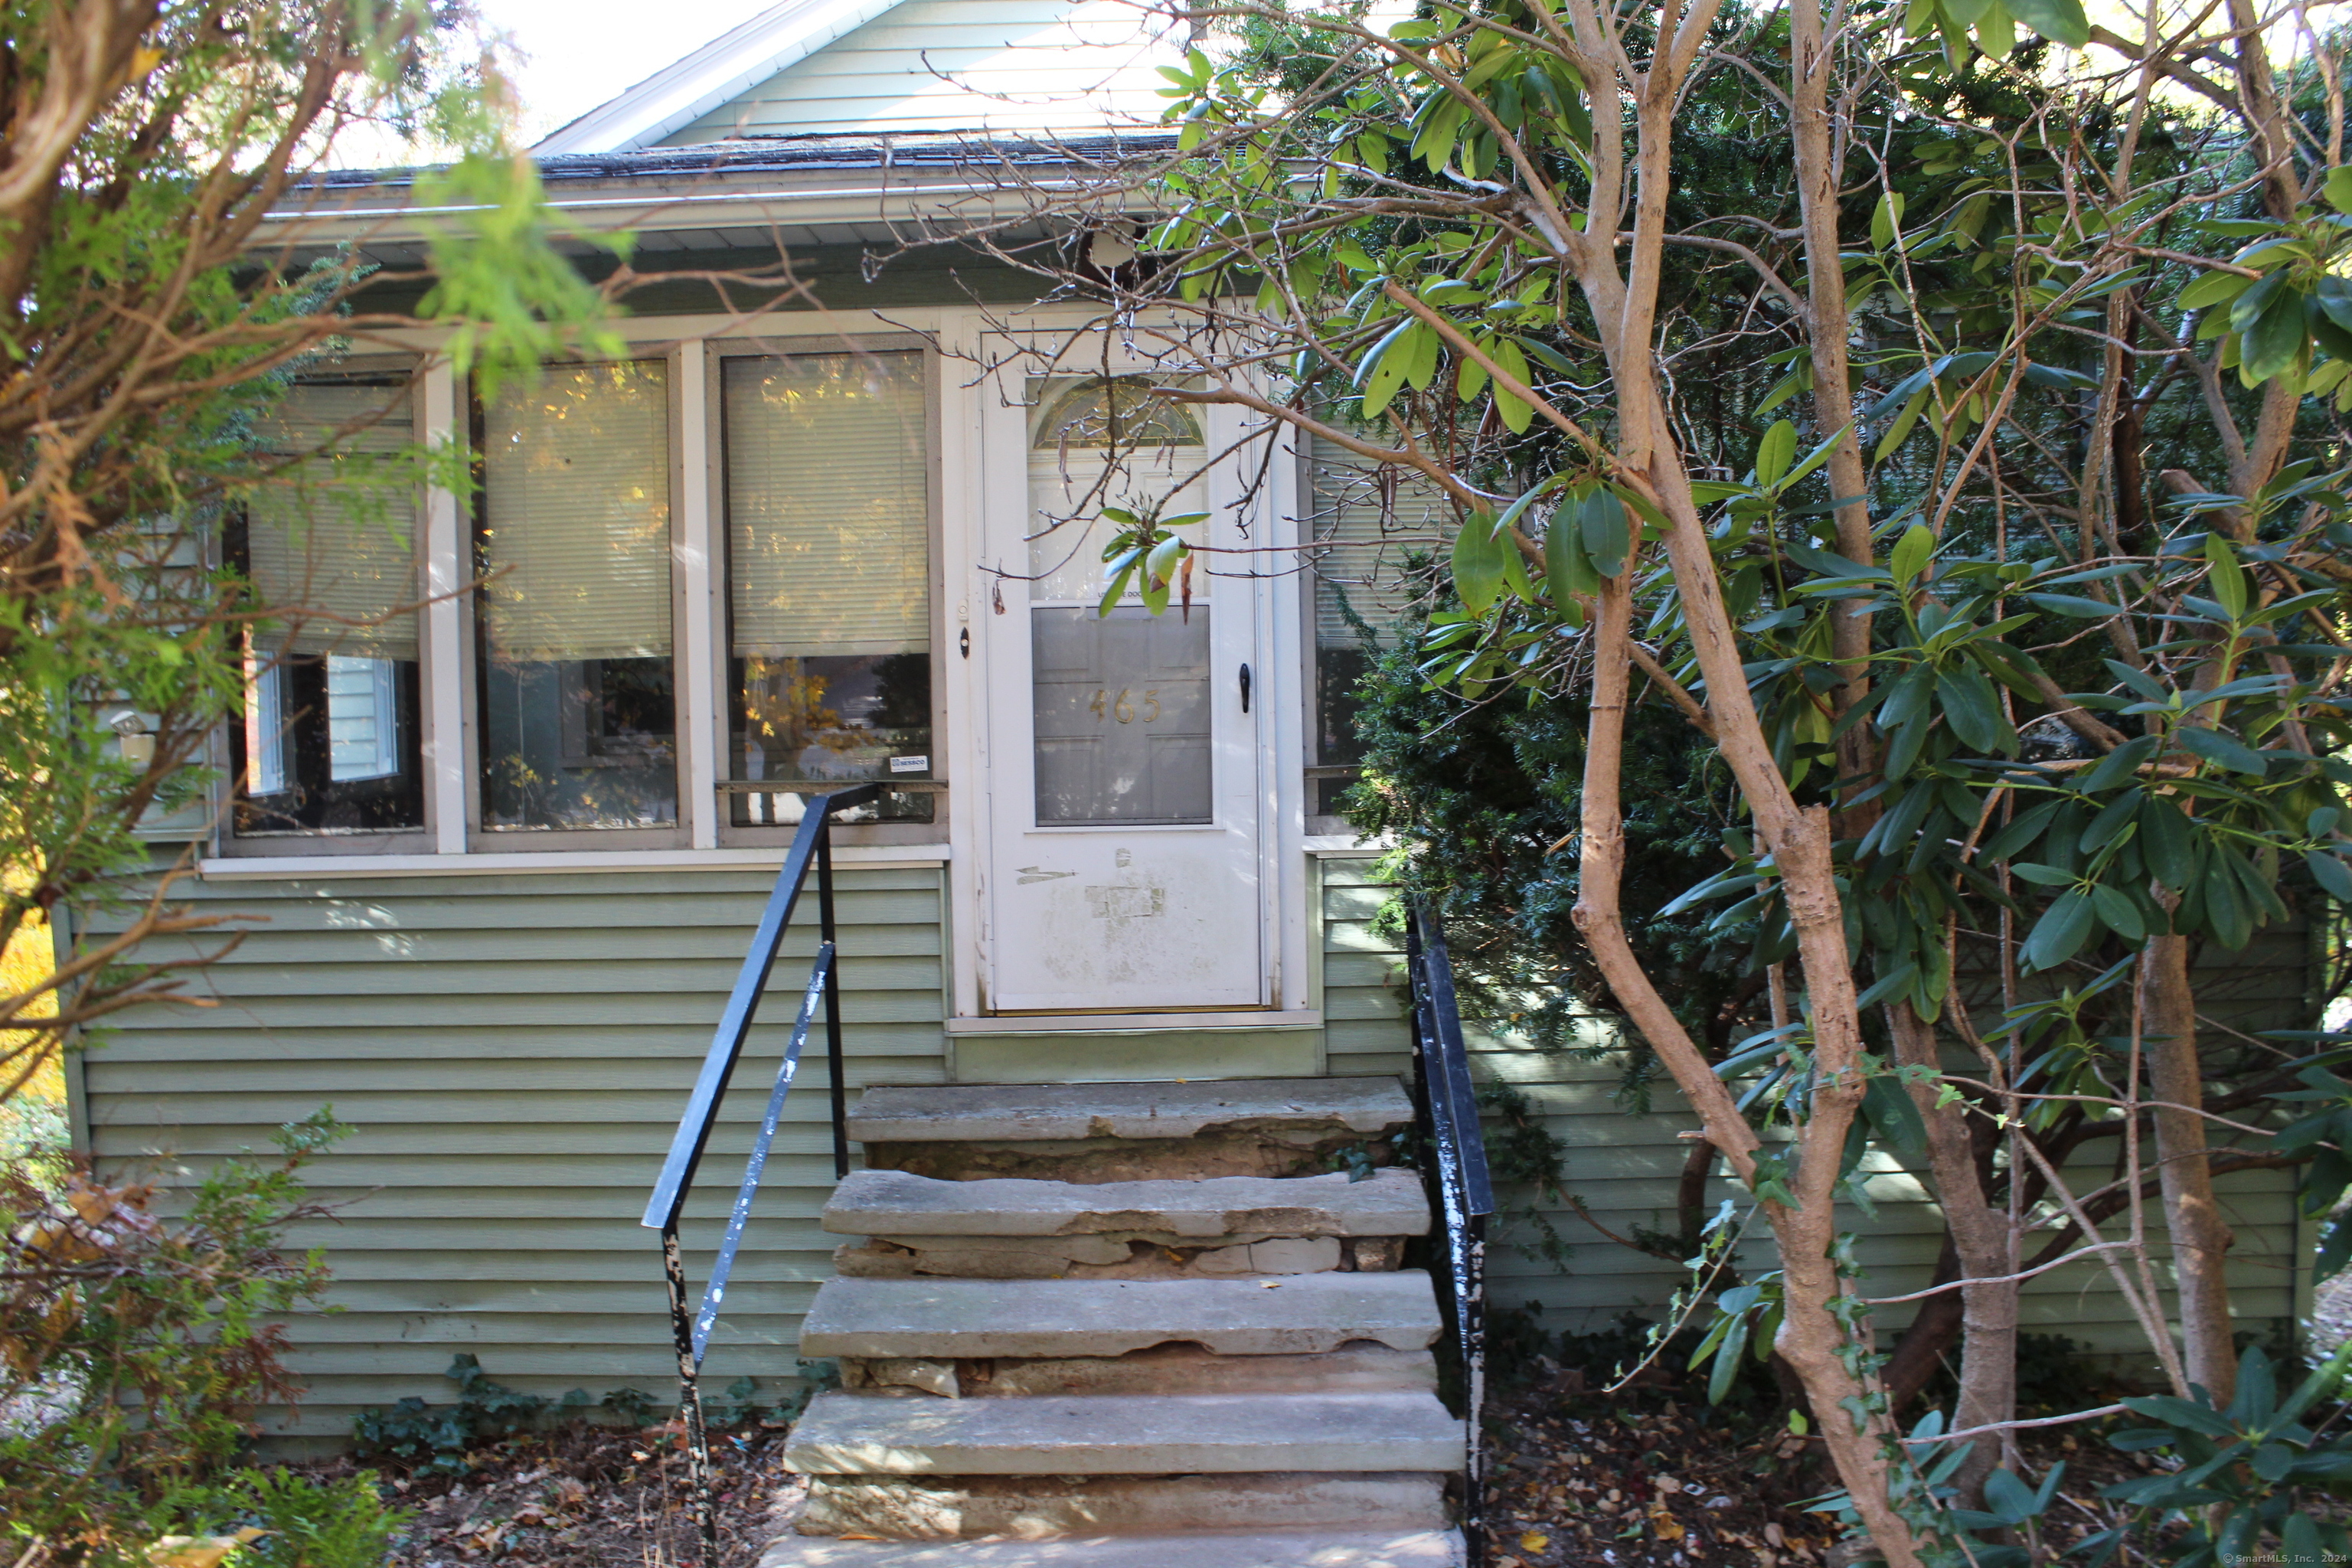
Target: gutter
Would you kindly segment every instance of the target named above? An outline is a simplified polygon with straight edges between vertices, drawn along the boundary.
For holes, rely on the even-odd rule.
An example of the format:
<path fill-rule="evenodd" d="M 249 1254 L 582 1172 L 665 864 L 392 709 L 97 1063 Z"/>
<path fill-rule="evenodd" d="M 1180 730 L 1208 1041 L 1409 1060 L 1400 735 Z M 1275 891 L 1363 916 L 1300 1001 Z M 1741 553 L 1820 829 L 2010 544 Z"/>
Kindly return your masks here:
<path fill-rule="evenodd" d="M 970 181 L 742 192 L 722 191 L 659 195 L 550 196 L 549 206 L 557 213 L 638 213 L 643 218 L 634 226 L 658 228 L 759 226 L 787 220 L 803 224 L 873 221 L 919 215 L 916 209 L 931 198 L 1083 195 L 1093 183 L 1062 178 L 1012 186 L 1000 182 Z M 275 212 L 263 220 L 260 233 L 278 243 L 397 242 L 428 237 L 420 219 L 457 216 L 497 210 L 494 203 L 328 208 Z M 1150 211 L 1152 205 L 1139 193 L 1128 191 L 1120 204 L 1120 211 Z M 991 201 L 974 216 L 1014 216 L 1017 210 Z M 677 212 L 679 222 L 656 222 L 660 214 Z"/>

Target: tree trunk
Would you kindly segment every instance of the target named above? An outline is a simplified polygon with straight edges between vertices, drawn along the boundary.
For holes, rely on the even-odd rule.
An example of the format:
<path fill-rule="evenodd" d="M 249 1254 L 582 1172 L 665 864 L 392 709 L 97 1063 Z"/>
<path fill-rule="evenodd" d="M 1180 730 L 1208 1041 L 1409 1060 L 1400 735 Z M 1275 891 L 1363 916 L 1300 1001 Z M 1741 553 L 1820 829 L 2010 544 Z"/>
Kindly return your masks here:
<path fill-rule="evenodd" d="M 1937 1109 L 1933 1089 L 1922 1083 L 1910 1090 L 1925 1121 L 1929 1163 L 1961 1279 L 1961 1359 L 1958 1396 L 1950 1429 L 1961 1430 L 2011 1421 L 2015 1415 L 2019 1291 L 2016 1239 L 2006 1213 L 1987 1202 L 1965 1100 Z M 1935 1031 L 1906 1005 L 1896 1005 L 1888 1013 L 1897 1061 L 1906 1066 L 1938 1067 Z M 1969 1458 L 1953 1478 L 1963 1507 L 1979 1507 L 1982 1484 L 2011 1445 L 2004 1432 L 1989 1432 L 1974 1440 Z"/>
<path fill-rule="evenodd" d="M 2217 1405 L 2226 1405 L 2233 1395 L 2236 1362 L 2226 1268 L 2227 1252 L 2233 1239 L 2215 1196 L 2202 1109 L 2203 1079 L 2197 1048 L 2194 994 L 2189 983 L 2188 938 L 2158 934 L 2143 952 L 2140 968 L 2141 1033 L 2152 1097 L 2161 1102 L 2153 1111 L 2161 1198 L 2174 1260 L 2186 1377 L 2209 1390 Z"/>

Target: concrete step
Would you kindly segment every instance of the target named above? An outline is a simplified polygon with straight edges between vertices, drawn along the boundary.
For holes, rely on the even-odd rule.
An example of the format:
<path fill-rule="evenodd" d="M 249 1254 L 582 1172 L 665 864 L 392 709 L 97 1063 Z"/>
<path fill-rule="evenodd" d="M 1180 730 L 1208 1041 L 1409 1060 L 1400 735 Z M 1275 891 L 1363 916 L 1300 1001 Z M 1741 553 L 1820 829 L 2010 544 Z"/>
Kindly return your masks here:
<path fill-rule="evenodd" d="M 785 1535 L 774 1541 L 761 1559 L 760 1568 L 1463 1568 L 1466 1559 L 1461 1534 L 1454 1531 L 1414 1531 L 1402 1532 L 1220 1532 L 1028 1541 L 905 1542 L 857 1541 Z"/>
<path fill-rule="evenodd" d="M 1108 1533 L 1141 1534 L 1214 1530 L 1441 1531 L 1447 1523 L 1443 1477 L 1433 1472 L 1245 1475 L 927 1477 L 817 1476 L 797 1525 L 803 1534 L 926 1540 L 1006 1537 L 1032 1540 Z"/>
<path fill-rule="evenodd" d="M 1017 1179 L 946 1181 L 895 1170 L 855 1171 L 838 1185 L 824 1209 L 824 1228 L 836 1233 L 921 1238 L 953 1236 L 1049 1237 L 1121 1232 L 1205 1241 L 1267 1237 L 1391 1237 L 1426 1234 L 1431 1219 L 1421 1179 L 1412 1172 L 1387 1167 L 1359 1182 L 1343 1173 L 1285 1178 L 1237 1176 L 1090 1184 Z"/>
<path fill-rule="evenodd" d="M 1432 1345 L 1443 1326 L 1431 1279 L 1423 1270 L 1380 1273 L 1318 1273 L 1279 1279 L 1036 1280 L 836 1278 L 823 1284 L 801 1328 L 800 1354 L 868 1358 L 1112 1357 L 1161 1344 L 1190 1342 L 1225 1356 L 1322 1353 L 1364 1340 L 1403 1352 Z"/>
<path fill-rule="evenodd" d="M 1411 1102 L 1394 1078 L 1186 1083 L 1174 1082 L 878 1087 L 866 1089 L 847 1120 L 850 1138 L 865 1142 L 1022 1142 L 1108 1138 L 1131 1140 L 1189 1138 L 1216 1129 L 1283 1127 L 1371 1134 L 1406 1124 L 1413 1119 Z"/>
<path fill-rule="evenodd" d="M 789 1468 L 808 1474 L 980 1476 L 1234 1474 L 1292 1472 L 1454 1471 L 1464 1462 L 1464 1429 L 1433 1396 L 1404 1394 L 1045 1397 L 992 1399 L 890 1398 L 836 1392 L 819 1395 L 792 1430 L 785 1456 Z"/>

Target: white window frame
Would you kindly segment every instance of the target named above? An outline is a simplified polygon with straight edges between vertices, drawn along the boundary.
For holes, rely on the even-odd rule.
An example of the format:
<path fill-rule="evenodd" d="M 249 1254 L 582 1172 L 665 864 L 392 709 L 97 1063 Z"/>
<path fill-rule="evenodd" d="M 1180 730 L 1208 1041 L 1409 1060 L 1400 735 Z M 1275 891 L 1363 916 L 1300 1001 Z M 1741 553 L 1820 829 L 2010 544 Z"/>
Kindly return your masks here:
<path fill-rule="evenodd" d="M 367 873 L 395 876 L 776 865 L 792 837 L 791 828 L 730 828 L 719 790 L 728 719 L 724 467 L 717 378 L 722 355 L 825 352 L 839 348 L 924 349 L 929 431 L 934 781 L 945 785 L 955 772 L 950 728 L 957 624 L 947 593 L 946 480 L 969 453 L 944 416 L 946 365 L 935 344 L 974 312 L 950 308 L 913 307 L 894 311 L 792 311 L 767 318 L 748 336 L 741 317 L 708 313 L 623 318 L 603 324 L 623 341 L 615 360 L 666 358 L 670 374 L 674 650 L 680 799 L 676 829 L 479 831 L 480 746 L 473 560 L 474 510 L 464 494 L 428 485 L 422 506 L 419 745 L 425 776 L 425 829 L 238 841 L 219 830 L 203 872 L 242 879 L 316 873 L 319 858 L 368 860 Z M 417 355 L 415 415 L 418 441 L 467 453 L 470 444 L 470 394 L 446 359 L 446 330 L 423 327 L 382 332 L 382 341 Z M 934 823 L 845 825 L 835 831 L 837 862 L 928 867 L 950 860 L 950 794 L 943 787 Z"/>
<path fill-rule="evenodd" d="M 788 845 L 796 831 L 791 825 L 736 826 L 720 788 L 732 766 L 728 733 L 733 695 L 727 676 L 731 639 L 724 440 L 721 372 L 724 359 L 863 351 L 899 353 L 914 350 L 922 353 L 928 500 L 928 617 L 930 628 L 932 763 L 929 783 L 936 784 L 933 821 L 837 825 L 838 843 L 860 845 L 932 844 L 948 836 L 952 791 L 946 744 L 949 641 L 943 605 L 942 536 L 941 359 L 931 341 L 905 330 L 852 332 L 811 323 L 812 331 L 710 340 L 706 346 L 704 437 L 709 470 L 708 539 L 712 569 L 709 669 L 715 700 L 709 739 L 715 764 L 710 790 L 719 844 L 730 847 Z"/>
<path fill-rule="evenodd" d="M 434 750 L 436 654 L 432 618 L 438 605 L 429 603 L 419 611 L 418 681 L 419 766 L 423 773 L 423 826 L 415 827 L 279 831 L 241 836 L 234 831 L 234 799 L 240 781 L 227 776 L 237 752 L 226 733 L 217 733 L 213 750 L 222 774 L 208 849 L 224 863 L 341 858 L 407 858 L 441 849 L 447 812 L 440 789 Z M 448 384 L 447 362 L 433 352 L 438 342 L 418 340 L 397 344 L 415 351 L 410 361 L 412 438 L 427 446 L 434 441 L 433 399 L 436 375 L 441 385 Z M 418 510 L 417 597 L 434 594 L 432 563 L 435 499 L 447 493 L 427 487 Z M 358 370 L 394 369 L 396 354 L 369 353 L 352 356 L 342 364 Z M 246 731 L 248 760 L 255 726 L 238 720 Z"/>

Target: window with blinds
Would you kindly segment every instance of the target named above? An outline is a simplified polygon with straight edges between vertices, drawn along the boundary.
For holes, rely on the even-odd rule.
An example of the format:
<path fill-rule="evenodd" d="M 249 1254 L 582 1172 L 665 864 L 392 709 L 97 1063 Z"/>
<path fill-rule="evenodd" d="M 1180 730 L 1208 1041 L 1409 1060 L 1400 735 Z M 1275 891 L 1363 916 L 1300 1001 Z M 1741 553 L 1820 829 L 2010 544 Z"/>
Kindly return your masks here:
<path fill-rule="evenodd" d="M 921 782 L 931 779 L 930 473 L 925 363 L 919 351 L 733 356 L 721 360 L 733 702 L 730 722 L 732 823 L 753 827 L 797 821 L 805 795 L 866 778 Z M 931 820 L 932 795 L 910 790 L 887 797 L 879 815 L 893 820 Z"/>
<path fill-rule="evenodd" d="M 1306 437 L 1312 506 L 1310 536 L 1321 547 L 1312 552 L 1317 642 L 1320 647 L 1357 647 L 1362 639 L 1349 619 L 1351 610 L 1385 647 L 1415 599 L 1419 588 L 1406 579 L 1408 552 L 1437 552 L 1452 533 L 1454 512 L 1448 497 L 1423 476 L 1406 469 L 1375 464 L 1323 437 Z"/>
<path fill-rule="evenodd" d="M 484 517 L 479 537 L 485 584 L 482 622 L 489 652 L 501 661 L 528 662 L 668 657 L 672 649 L 668 409 L 666 363 L 644 361 L 549 368 L 536 384 L 508 384 L 483 407 Z"/>
<path fill-rule="evenodd" d="M 415 471 L 396 456 L 416 445 L 406 381 L 354 380 L 296 384 L 257 431 L 263 449 L 296 459 L 257 489 L 247 505 L 247 566 L 257 602 L 283 623 L 261 632 L 262 646 L 304 655 L 339 654 L 409 661 L 417 658 L 417 616 L 412 607 L 418 599 Z"/>
<path fill-rule="evenodd" d="M 487 831 L 670 828 L 678 821 L 672 610 L 669 392 L 665 361 L 635 361 L 548 367 L 534 383 L 509 383 L 479 402 L 476 427 L 483 474 L 477 536 L 482 789 L 481 825 Z"/>
<path fill-rule="evenodd" d="M 1379 649 L 1391 647 L 1422 588 L 1409 574 L 1409 554 L 1439 552 L 1452 532 L 1454 512 L 1448 497 L 1422 475 L 1368 460 L 1319 436 L 1305 437 L 1310 513 L 1305 533 L 1318 546 L 1307 555 L 1313 582 L 1315 637 L 1314 814 L 1331 814 L 1363 750 L 1355 728 L 1360 686 Z"/>
<path fill-rule="evenodd" d="M 231 527 L 232 556 L 246 572 L 261 619 L 250 637 L 245 722 L 232 730 L 245 787 L 233 820 L 237 838 L 327 833 L 413 831 L 425 826 L 418 725 L 418 484 L 412 395 L 405 369 L 362 369 L 298 382 L 256 427 L 260 450 L 287 459 L 247 498 L 240 526 Z"/>

